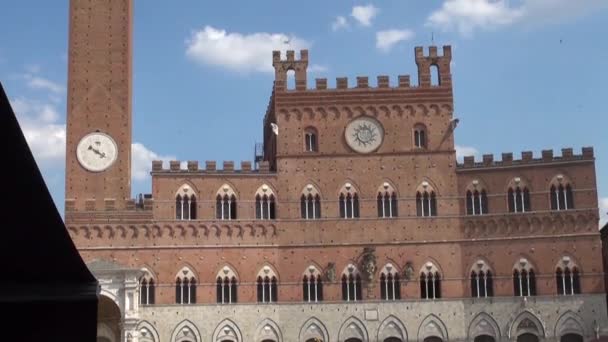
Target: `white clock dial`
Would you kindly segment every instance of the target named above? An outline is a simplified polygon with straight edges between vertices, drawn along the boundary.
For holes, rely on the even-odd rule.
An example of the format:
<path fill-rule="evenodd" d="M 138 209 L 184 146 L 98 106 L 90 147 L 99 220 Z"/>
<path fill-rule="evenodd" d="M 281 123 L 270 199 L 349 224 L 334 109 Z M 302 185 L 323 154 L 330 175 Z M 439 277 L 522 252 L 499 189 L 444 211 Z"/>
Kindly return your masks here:
<path fill-rule="evenodd" d="M 384 131 L 382 126 L 376 119 L 369 117 L 359 117 L 350 122 L 346 127 L 345 132 L 345 140 L 350 147 L 357 152 L 362 153 L 369 153 L 374 151 L 379 148 L 383 141 L 384 135 Z"/>
<path fill-rule="evenodd" d="M 83 167 L 90 171 L 95 172 L 103 171 L 110 167 L 117 159 L 118 150 L 117 145 L 113 139 L 108 135 L 100 132 L 93 132 L 83 137 L 78 144 L 76 151 L 78 160 Z"/>

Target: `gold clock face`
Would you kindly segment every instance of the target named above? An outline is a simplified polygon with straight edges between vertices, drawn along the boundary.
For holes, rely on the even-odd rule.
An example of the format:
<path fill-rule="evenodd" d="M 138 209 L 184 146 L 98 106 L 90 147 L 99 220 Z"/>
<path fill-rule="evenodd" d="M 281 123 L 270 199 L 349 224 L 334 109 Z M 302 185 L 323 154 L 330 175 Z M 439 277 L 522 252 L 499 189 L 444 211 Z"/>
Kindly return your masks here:
<path fill-rule="evenodd" d="M 93 132 L 83 137 L 78 144 L 76 150 L 78 162 L 87 170 L 93 172 L 100 172 L 109 168 L 117 159 L 118 150 L 116 142 L 107 134 L 98 132 Z"/>
<path fill-rule="evenodd" d="M 383 141 L 384 135 L 384 131 L 382 126 L 376 119 L 369 117 L 359 117 L 350 122 L 346 127 L 345 132 L 345 139 L 348 145 L 355 151 L 361 153 L 369 153 L 374 151 L 379 148 Z"/>

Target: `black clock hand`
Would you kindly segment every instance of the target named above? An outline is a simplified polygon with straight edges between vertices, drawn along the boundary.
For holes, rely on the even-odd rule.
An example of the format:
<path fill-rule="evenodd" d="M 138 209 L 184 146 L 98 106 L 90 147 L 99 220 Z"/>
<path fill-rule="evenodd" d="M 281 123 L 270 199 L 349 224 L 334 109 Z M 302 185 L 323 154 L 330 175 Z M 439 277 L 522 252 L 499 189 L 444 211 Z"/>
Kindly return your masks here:
<path fill-rule="evenodd" d="M 94 153 L 99 155 L 100 157 L 101 158 L 105 158 L 106 154 L 101 152 L 98 150 L 92 147 L 92 144 L 91 146 L 90 144 L 88 149 L 93 151 Z"/>

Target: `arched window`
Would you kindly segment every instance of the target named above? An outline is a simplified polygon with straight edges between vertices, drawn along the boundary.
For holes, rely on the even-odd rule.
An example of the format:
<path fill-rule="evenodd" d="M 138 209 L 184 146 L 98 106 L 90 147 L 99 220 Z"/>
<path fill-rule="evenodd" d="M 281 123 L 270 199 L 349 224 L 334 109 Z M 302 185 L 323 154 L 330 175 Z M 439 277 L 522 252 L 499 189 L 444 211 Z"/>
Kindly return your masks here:
<path fill-rule="evenodd" d="M 277 285 L 278 281 L 276 275 L 272 269 L 268 266 L 264 266 L 258 274 L 257 281 L 257 298 L 259 303 L 276 303 L 278 296 L 278 290 Z"/>
<path fill-rule="evenodd" d="M 255 199 L 256 198 L 255 204 L 256 210 L 256 219 L 275 219 L 275 196 L 272 190 L 268 185 L 264 184 L 256 191 Z"/>
<path fill-rule="evenodd" d="M 377 202 L 378 212 L 378 217 L 387 218 L 398 217 L 398 202 L 396 193 L 394 189 L 388 182 L 384 182 L 382 186 L 378 190 Z"/>
<path fill-rule="evenodd" d="M 228 184 L 224 184 L 217 193 L 216 198 L 216 218 L 220 220 L 232 220 L 237 218 L 237 202 L 236 195 L 234 191 Z"/>
<path fill-rule="evenodd" d="M 238 302 L 237 292 L 238 288 L 238 283 L 236 275 L 230 267 L 226 266 L 218 273 L 216 283 L 216 288 L 217 304 L 230 304 Z"/>
<path fill-rule="evenodd" d="M 420 281 L 421 299 L 434 299 L 441 298 L 441 275 L 437 267 L 433 263 L 429 261 L 422 268 L 420 272 Z"/>
<path fill-rule="evenodd" d="M 342 188 L 340 192 L 339 200 L 340 212 L 340 217 L 348 219 L 357 218 L 359 217 L 359 198 L 356 190 L 351 183 L 346 183 Z"/>
<path fill-rule="evenodd" d="M 482 215 L 488 213 L 488 202 L 486 190 L 480 185 L 478 180 L 474 180 L 468 188 L 466 194 L 466 205 L 467 215 Z"/>
<path fill-rule="evenodd" d="M 428 182 L 424 181 L 419 187 L 416 196 L 416 200 L 417 216 L 424 217 L 437 216 L 437 208 L 435 191 L 432 187 Z"/>
<path fill-rule="evenodd" d="M 197 282 L 193 272 L 185 266 L 184 268 L 177 273 L 176 278 L 175 288 L 176 292 L 176 304 L 196 304 L 196 296 Z"/>
<path fill-rule="evenodd" d="M 512 183 L 508 190 L 508 206 L 509 212 L 515 212 L 520 213 L 527 212 L 531 211 L 530 196 L 528 188 L 523 182 L 520 177 L 516 177 L 511 183 Z"/>
<path fill-rule="evenodd" d="M 414 126 L 414 146 L 417 148 L 426 148 L 427 146 L 427 131 L 425 126 L 421 124 L 418 124 Z"/>
<path fill-rule="evenodd" d="M 323 301 L 323 286 L 321 273 L 319 271 L 316 267 L 311 265 L 303 275 L 303 302 L 319 302 Z"/>
<path fill-rule="evenodd" d="M 321 209 L 320 196 L 318 190 L 312 184 L 308 184 L 302 192 L 300 204 L 301 204 L 301 217 L 304 219 L 319 219 L 321 216 Z"/>
<path fill-rule="evenodd" d="M 140 279 L 139 283 L 140 293 L 139 291 L 140 305 L 150 305 L 155 304 L 155 282 L 153 277 L 151 273 L 146 269 L 141 269 L 144 273 Z"/>
<path fill-rule="evenodd" d="M 493 275 L 491 270 L 486 263 L 482 260 L 478 260 L 471 268 L 471 296 L 474 298 L 478 298 L 493 297 Z"/>
<path fill-rule="evenodd" d="M 317 131 L 315 128 L 310 127 L 305 130 L 304 137 L 304 141 L 305 151 L 308 152 L 318 152 Z"/>
<path fill-rule="evenodd" d="M 536 296 L 536 291 L 535 274 L 534 269 L 527 259 L 522 258 L 513 266 L 513 276 L 514 296 Z"/>
<path fill-rule="evenodd" d="M 556 283 L 557 291 L 558 295 L 572 295 L 581 293 L 580 284 L 580 278 L 579 274 L 578 267 L 571 259 L 568 255 L 561 258 L 556 267 Z"/>
<path fill-rule="evenodd" d="M 347 302 L 354 301 L 358 301 L 362 300 L 361 285 L 361 277 L 359 272 L 355 265 L 349 264 L 343 271 L 341 280 L 342 286 L 342 299 Z"/>
<path fill-rule="evenodd" d="M 380 292 L 382 300 L 397 300 L 401 299 L 400 283 L 399 270 L 390 263 L 383 267 L 380 273 Z"/>
<path fill-rule="evenodd" d="M 551 210 L 565 210 L 574 209 L 574 204 L 573 197 L 572 188 L 569 181 L 564 176 L 560 174 L 555 177 L 551 183 L 550 190 Z"/>
<path fill-rule="evenodd" d="M 196 219 L 196 196 L 194 191 L 188 184 L 184 184 L 179 189 L 176 194 L 175 210 L 176 214 L 176 220 L 192 220 Z"/>

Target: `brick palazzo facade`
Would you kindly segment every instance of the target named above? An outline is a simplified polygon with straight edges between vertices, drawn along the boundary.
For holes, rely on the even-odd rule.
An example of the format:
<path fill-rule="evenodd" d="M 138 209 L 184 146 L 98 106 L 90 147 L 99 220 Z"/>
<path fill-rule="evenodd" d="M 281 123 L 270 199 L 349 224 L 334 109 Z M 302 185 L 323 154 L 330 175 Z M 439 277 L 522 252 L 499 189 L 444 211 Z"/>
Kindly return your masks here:
<path fill-rule="evenodd" d="M 481 161 L 467 156 L 461 165 L 455 159 L 454 134 L 458 121 L 454 118 L 450 46 L 414 49 L 419 78 L 416 86 L 410 84 L 410 76 L 380 76 L 373 82 L 358 76 L 355 85 L 341 77 L 331 89 L 326 79 L 317 79 L 315 89 L 307 89 L 308 51 L 272 53 L 275 78 L 265 115 L 263 157 L 255 162 L 204 162 L 152 163 L 152 194 L 139 200 L 130 199 L 132 44 L 132 0 L 70 0 L 70 21 L 66 180 L 66 224 L 77 247 L 102 284 L 97 341 L 181 342 L 442 341 L 591 341 L 608 335 L 593 148 L 583 148 L 580 154 L 566 147 L 558 156 L 548 149 L 539 156 L 523 151 L 520 160 L 505 152 L 499 161 L 486 154 Z M 287 71 L 295 73 L 295 89 L 287 89 Z"/>

